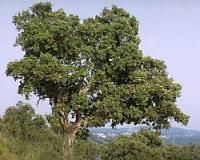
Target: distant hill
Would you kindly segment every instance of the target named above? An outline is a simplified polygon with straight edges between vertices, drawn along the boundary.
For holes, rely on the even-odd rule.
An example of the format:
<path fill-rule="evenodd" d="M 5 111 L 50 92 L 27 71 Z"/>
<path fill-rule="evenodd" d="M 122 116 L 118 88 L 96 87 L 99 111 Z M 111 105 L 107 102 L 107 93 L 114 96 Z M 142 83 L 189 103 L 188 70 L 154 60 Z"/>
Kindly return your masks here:
<path fill-rule="evenodd" d="M 162 130 L 161 138 L 163 139 L 164 143 L 170 144 L 183 145 L 196 144 L 200 144 L 200 131 L 195 130 L 191 130 L 180 128 L 171 128 L 168 130 Z M 130 135 L 138 131 L 143 127 L 139 126 L 136 126 L 138 127 L 120 128 L 115 129 L 109 128 L 90 128 L 91 135 L 90 138 L 98 143 L 104 143 L 114 138 L 119 135 Z"/>
<path fill-rule="evenodd" d="M 200 131 L 195 130 L 191 130 L 179 128 L 171 128 L 168 130 L 162 130 L 162 137 L 165 143 L 170 144 L 184 145 L 193 144 L 200 144 Z"/>

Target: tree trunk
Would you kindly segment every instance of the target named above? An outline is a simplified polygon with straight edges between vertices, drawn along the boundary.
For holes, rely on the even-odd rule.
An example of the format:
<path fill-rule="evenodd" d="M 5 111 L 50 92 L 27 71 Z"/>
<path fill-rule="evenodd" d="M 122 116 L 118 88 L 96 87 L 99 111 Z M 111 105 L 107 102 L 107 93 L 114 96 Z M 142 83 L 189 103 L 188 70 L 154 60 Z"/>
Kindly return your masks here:
<path fill-rule="evenodd" d="M 77 132 L 78 132 L 81 127 L 81 122 L 82 120 L 80 116 L 78 115 L 77 114 L 77 118 L 76 122 L 69 122 L 65 114 L 63 113 L 65 112 L 60 112 L 60 116 L 59 118 L 60 124 L 62 127 L 64 136 L 63 139 L 64 137 L 63 148 L 63 160 L 74 160 L 73 153 L 73 145 L 75 138 Z"/>
<path fill-rule="evenodd" d="M 66 160 L 74 160 L 73 155 L 73 145 L 75 138 L 76 134 L 79 130 L 81 127 L 81 123 L 84 122 L 85 124 L 85 121 L 84 121 L 81 113 L 79 112 L 76 113 L 76 121 L 74 122 L 69 122 L 67 113 L 63 112 L 65 111 L 65 101 L 63 96 L 61 95 L 59 99 L 56 100 L 58 101 L 54 103 L 57 104 L 58 108 L 62 108 L 63 109 L 58 112 L 59 114 L 59 121 L 61 126 L 63 130 L 64 136 L 63 153 L 63 159 Z M 89 87 L 81 86 L 80 88 L 79 95 L 82 96 L 86 96 L 89 89 Z"/>
<path fill-rule="evenodd" d="M 74 134 L 64 133 L 64 137 L 63 152 L 63 160 L 74 160 L 73 153 L 73 144 L 75 137 L 75 132 Z"/>

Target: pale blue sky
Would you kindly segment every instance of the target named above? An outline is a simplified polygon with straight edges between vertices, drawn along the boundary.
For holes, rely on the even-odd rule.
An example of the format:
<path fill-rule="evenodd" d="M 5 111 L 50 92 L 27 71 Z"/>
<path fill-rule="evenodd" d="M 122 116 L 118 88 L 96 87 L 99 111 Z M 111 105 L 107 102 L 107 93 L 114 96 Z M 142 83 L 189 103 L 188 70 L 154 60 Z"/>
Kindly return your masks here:
<path fill-rule="evenodd" d="M 141 48 L 145 54 L 165 61 L 168 67 L 168 71 L 172 77 L 182 85 L 182 95 L 178 102 L 182 110 L 186 113 L 191 116 L 189 126 L 187 127 L 195 129 L 200 129 L 199 116 L 200 118 L 200 96 L 199 92 L 200 88 L 200 21 L 200 1 L 196 0 L 70 0 L 49 0 L 54 5 L 54 9 L 63 8 L 68 13 L 72 13 L 78 15 L 82 18 L 93 16 L 100 13 L 105 6 L 110 7 L 114 4 L 124 8 L 136 17 L 140 23 Z M 24 55 L 19 48 L 14 48 L 13 46 L 17 33 L 15 26 L 11 23 L 13 15 L 30 6 L 34 3 L 42 1 L 36 0 L 8 0 L 4 1 L 1 1 L 0 10 L 0 59 L 0 87 L 1 91 L 0 98 L 0 114 L 4 113 L 6 106 L 15 105 L 18 100 L 24 100 L 21 96 L 17 94 L 17 85 L 12 78 L 8 78 L 5 74 L 6 64 L 10 61 L 18 59 Z M 43 113 L 50 111 L 50 107 L 44 107 L 48 105 L 44 102 L 37 107 L 36 106 L 36 102 L 33 98 L 30 102 L 35 106 L 38 112 Z"/>

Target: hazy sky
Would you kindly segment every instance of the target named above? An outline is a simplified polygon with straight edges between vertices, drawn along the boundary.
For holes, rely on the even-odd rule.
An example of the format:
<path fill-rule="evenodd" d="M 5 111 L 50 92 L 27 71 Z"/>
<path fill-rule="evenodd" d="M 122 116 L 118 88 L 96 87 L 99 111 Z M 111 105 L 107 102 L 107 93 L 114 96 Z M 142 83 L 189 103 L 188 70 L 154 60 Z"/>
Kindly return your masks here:
<path fill-rule="evenodd" d="M 90 17 L 100 13 L 105 6 L 110 7 L 114 4 L 124 8 L 136 17 L 140 23 L 140 28 L 141 48 L 145 54 L 165 61 L 168 67 L 168 71 L 172 77 L 182 85 L 182 96 L 178 99 L 178 103 L 181 109 L 190 116 L 190 122 L 188 126 L 189 128 L 200 129 L 199 116 L 200 118 L 200 96 L 199 92 L 200 88 L 200 71 L 199 73 L 200 65 L 200 0 L 69 0 L 51 0 L 54 9 L 64 8 L 65 12 L 78 15 L 82 18 Z M 30 7 L 33 3 L 40 2 L 39 0 L 9 0 L 3 1 L 0 2 L 0 61 L 0 115 L 4 112 L 6 107 L 16 104 L 18 100 L 23 100 L 23 97 L 17 94 L 17 83 L 12 78 L 6 77 L 5 72 L 7 62 L 17 59 L 23 56 L 22 51 L 18 48 L 13 47 L 17 33 L 15 27 L 12 23 L 12 16 L 21 11 Z M 34 98 L 30 102 L 35 106 L 37 111 L 41 113 L 46 113 L 50 111 L 50 107 L 46 107 L 48 104 L 44 102 L 37 107 Z"/>

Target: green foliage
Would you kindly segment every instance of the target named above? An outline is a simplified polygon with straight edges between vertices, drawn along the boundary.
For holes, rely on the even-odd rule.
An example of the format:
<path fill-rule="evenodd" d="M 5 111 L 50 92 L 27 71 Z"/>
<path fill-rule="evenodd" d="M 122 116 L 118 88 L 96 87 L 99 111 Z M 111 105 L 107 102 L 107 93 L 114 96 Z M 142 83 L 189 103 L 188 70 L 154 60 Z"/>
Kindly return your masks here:
<path fill-rule="evenodd" d="M 81 133 L 78 134 L 79 139 L 74 143 L 73 148 L 73 160 L 94 160 L 98 159 L 105 160 L 133 160 L 131 159 L 143 160 L 199 160 L 200 156 L 200 147 L 196 145 L 181 147 L 171 145 L 167 145 L 163 144 L 158 131 L 150 131 L 146 129 L 142 129 L 138 132 L 128 137 L 126 136 L 120 136 L 104 145 L 99 145 L 87 139 L 87 129 L 83 129 Z M 8 108 L 5 114 L 1 119 L 0 124 L 2 128 L 0 136 L 0 159 L 5 160 L 42 160 L 46 159 L 51 160 L 59 160 L 63 159 L 62 155 L 62 143 L 63 139 L 59 134 L 55 134 L 45 123 L 36 123 L 38 128 L 41 124 L 45 126 L 39 128 L 45 128 L 45 130 L 43 129 L 36 128 L 34 136 L 30 136 L 29 132 L 20 132 L 20 126 L 29 124 L 31 128 L 35 128 L 34 117 L 38 116 L 30 105 L 19 102 L 16 107 Z M 14 120 L 20 120 L 16 123 L 14 123 Z M 19 130 L 16 130 L 16 126 L 19 126 Z M 22 117 L 24 121 L 20 121 Z M 44 120 L 43 116 L 40 118 Z M 86 140 L 79 140 L 84 138 Z"/>
<path fill-rule="evenodd" d="M 139 142 L 135 141 L 130 141 L 130 139 L 127 140 L 127 137 L 121 137 L 119 138 L 111 143 L 112 144 L 107 145 L 105 150 L 103 152 L 102 156 L 102 160 L 132 160 L 130 159 L 146 160 L 154 154 L 151 150 L 150 148 Z"/>
<path fill-rule="evenodd" d="M 121 136 L 113 140 L 105 145 L 102 150 L 101 156 L 102 160 L 130 160 L 134 159 L 141 160 L 199 160 L 200 156 L 200 148 L 198 145 L 182 146 L 169 145 L 163 144 L 158 132 L 146 130 L 147 129 L 143 129 L 138 132 L 139 133 L 132 134 L 134 135 L 128 137 L 126 136 Z"/>
<path fill-rule="evenodd" d="M 7 135 L 23 140 L 27 140 L 35 142 L 41 140 L 42 136 L 44 137 L 44 133 L 46 133 L 48 132 L 48 128 L 46 122 L 46 121 L 43 117 L 43 116 L 35 114 L 35 112 L 33 108 L 28 104 L 26 104 L 22 102 L 18 102 L 17 106 L 9 107 L 6 111 L 4 115 L 1 120 L 3 124 L 2 129 Z"/>
<path fill-rule="evenodd" d="M 55 148 L 50 141 L 37 143 L 37 144 L 26 141 L 26 142 L 14 139 L 10 137 L 8 138 L 1 136 L 0 137 L 0 159 L 3 160 L 46 160 L 44 159 L 53 160 L 61 160 L 61 155 L 57 150 L 56 152 Z"/>
<path fill-rule="evenodd" d="M 146 129 L 140 129 L 140 132 L 136 133 L 138 134 L 134 134 L 133 133 L 132 138 L 141 142 L 148 146 L 152 147 L 150 148 L 155 147 L 159 147 L 163 145 L 163 143 L 160 137 L 160 133 L 157 131 L 150 131 Z"/>
<path fill-rule="evenodd" d="M 3 137 L 1 134 L 0 139 L 0 159 L 3 160 L 61 160 L 62 158 L 62 153 L 59 151 L 55 150 L 55 148 L 52 144 L 51 141 L 48 140 L 45 142 L 40 141 L 39 143 L 35 144 L 32 143 L 27 141 L 26 142 L 18 140 L 14 140 L 13 138 L 9 138 Z M 95 160 L 95 158 L 99 156 L 100 153 L 99 148 L 96 143 L 89 141 L 79 141 L 75 143 L 74 148 L 74 160 Z M 62 145 L 61 142 L 60 145 Z"/>
<path fill-rule="evenodd" d="M 166 145 L 168 146 L 164 146 L 165 153 L 164 151 L 163 153 L 163 157 L 167 160 L 198 160 L 200 157 L 200 146 L 197 145 L 193 145 L 181 147 L 172 145 Z"/>
<path fill-rule="evenodd" d="M 51 143 L 51 141 L 42 142 L 41 140 L 39 143 L 33 143 L 26 141 L 26 142 L 18 140 L 17 141 L 15 140 L 10 139 L 11 141 L 11 142 L 8 146 L 9 149 L 11 153 L 13 153 L 21 160 L 42 160 L 46 159 L 51 160 L 61 160 L 62 158 L 62 154 L 60 151 L 56 150 L 54 144 Z"/>
<path fill-rule="evenodd" d="M 102 152 L 102 160 L 130 160 L 134 159 L 141 160 L 163 160 L 162 155 L 160 149 L 162 146 L 162 142 L 160 138 L 159 139 L 159 134 L 153 132 L 149 132 L 149 131 L 144 129 L 139 132 L 140 133 L 133 134 L 133 135 L 129 137 L 125 136 L 120 136 L 112 141 L 105 145 Z"/>
<path fill-rule="evenodd" d="M 100 154 L 100 148 L 95 142 L 91 141 L 86 141 L 81 140 L 77 141 L 74 145 L 74 159 L 77 160 L 96 160 L 97 156 L 98 158 Z"/>
<path fill-rule="evenodd" d="M 137 19 L 121 8 L 114 6 L 110 9 L 105 8 L 100 15 L 93 18 L 87 18 L 82 23 L 76 15 L 67 15 L 62 9 L 53 11 L 51 3 L 39 3 L 32 6 L 29 10 L 24 11 L 13 17 L 13 22 L 16 26 L 19 33 L 16 41 L 16 45 L 21 47 L 25 54 L 23 58 L 9 63 L 7 67 L 7 75 L 12 77 L 20 82 L 18 90 L 20 94 L 25 95 L 28 99 L 31 93 L 36 95 L 41 99 L 49 99 L 56 112 L 60 110 L 68 112 L 72 109 L 75 113 L 84 115 L 86 121 L 88 126 L 103 126 L 112 119 L 112 125 L 127 123 L 144 124 L 151 125 L 156 128 L 169 128 L 171 120 L 187 124 L 188 118 L 176 105 L 176 98 L 180 96 L 180 92 L 181 86 L 168 76 L 164 62 L 153 58 L 144 56 L 142 52 L 139 48 L 140 40 L 138 34 L 138 23 Z"/>
<path fill-rule="evenodd" d="M 193 159 L 197 160 L 200 159 L 200 145 L 191 145 L 189 146 L 184 146 L 183 148 L 185 152 L 189 155 L 191 156 L 189 157 L 193 157 L 191 159 L 195 160 Z"/>
<path fill-rule="evenodd" d="M 0 159 L 13 160 L 9 157 L 15 157 L 14 159 L 18 160 L 42 160 L 46 159 L 53 160 L 60 160 L 62 153 L 62 144 L 63 138 L 51 131 L 47 124 L 47 123 L 43 116 L 36 114 L 34 110 L 31 105 L 22 102 L 18 102 L 16 106 L 9 107 L 1 119 L 0 123 L 1 127 L 0 134 L 0 141 L 2 141 L 0 147 Z"/>
<path fill-rule="evenodd" d="M 0 159 L 3 160 L 18 160 L 18 157 L 14 154 L 9 151 L 8 147 L 7 147 L 9 143 L 8 139 L 4 137 L 0 134 Z"/>
<path fill-rule="evenodd" d="M 59 160 L 63 159 L 63 143 L 64 139 L 62 138 L 60 134 L 57 134 L 53 131 L 51 126 L 47 126 L 46 122 L 43 116 L 36 114 L 34 110 L 31 105 L 22 102 L 18 102 L 17 106 L 9 107 L 6 111 L 2 118 L 0 120 L 1 129 L 0 136 L 0 159 L 5 160 L 15 160 L 13 159 L 20 160 L 42 160 L 46 159 L 51 160 Z M 77 136 L 79 140 L 75 142 L 73 147 L 74 151 L 74 155 L 75 160 L 95 160 L 95 158 L 99 156 L 99 148 L 96 143 L 91 141 L 87 141 L 88 133 L 88 129 L 85 128 L 80 131 Z"/>
<path fill-rule="evenodd" d="M 17 155 L 21 155 L 21 151 L 23 153 L 26 148 L 30 148 L 30 152 L 34 153 L 34 150 L 38 150 L 37 153 L 40 154 L 38 153 L 40 146 L 42 151 L 48 151 L 48 149 L 47 148 L 55 150 L 55 152 L 59 152 L 61 150 L 62 138 L 58 135 L 57 135 L 51 130 L 49 128 L 46 121 L 42 115 L 37 115 L 31 105 L 22 102 L 18 102 L 17 106 L 10 107 L 7 109 L 1 120 L 1 124 L 2 128 L 1 127 L 1 132 L 12 141 L 11 147 Z"/>
<path fill-rule="evenodd" d="M 76 134 L 76 138 L 79 140 L 87 140 L 90 135 L 90 133 L 89 129 L 85 128 L 81 128 Z"/>
<path fill-rule="evenodd" d="M 54 114 L 50 114 L 46 115 L 45 116 L 47 120 L 50 125 L 51 130 L 56 134 L 59 135 L 63 136 L 63 132 L 62 128 L 59 123 L 59 119 L 55 116 L 57 116 L 57 113 L 56 115 L 54 111 Z"/>

